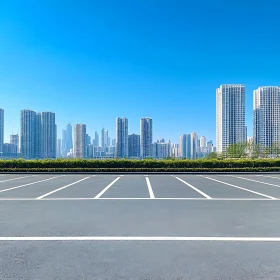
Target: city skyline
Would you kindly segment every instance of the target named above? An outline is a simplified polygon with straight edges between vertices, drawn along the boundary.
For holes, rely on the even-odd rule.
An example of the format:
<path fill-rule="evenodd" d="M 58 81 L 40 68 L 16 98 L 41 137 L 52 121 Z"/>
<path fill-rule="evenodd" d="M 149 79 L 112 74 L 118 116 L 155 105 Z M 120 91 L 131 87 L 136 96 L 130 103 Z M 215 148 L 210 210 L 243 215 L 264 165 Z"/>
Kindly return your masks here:
<path fill-rule="evenodd" d="M 16 6 L 7 0 L 1 7 L 1 38 L 4 43 L 0 47 L 0 83 L 1 107 L 6 110 L 5 118 L 9 124 L 5 129 L 5 142 L 9 142 L 8 135 L 20 131 L 18 112 L 23 108 L 30 108 L 36 112 L 51 111 L 56 113 L 58 130 L 62 129 L 67 123 L 87 123 L 87 128 L 91 133 L 104 127 L 110 131 L 114 130 L 116 116 L 125 116 L 130 120 L 129 133 L 138 133 L 138 119 L 144 116 L 151 116 L 157 124 L 154 134 L 155 138 L 165 137 L 176 143 L 183 127 L 187 131 L 198 131 L 215 140 L 215 100 L 211 98 L 213 90 L 221 83 L 228 84 L 240 83 L 245 85 L 248 93 L 246 97 L 247 110 L 246 115 L 249 137 L 253 135 L 252 91 L 261 86 L 280 85 L 279 70 L 279 50 L 277 6 L 271 5 L 247 4 L 224 2 L 211 2 L 204 0 L 198 2 L 181 1 L 158 6 L 154 0 L 143 3 L 132 3 L 127 1 L 99 3 L 92 1 L 81 7 L 80 2 L 73 0 L 66 11 L 62 3 L 42 2 L 30 6 L 24 2 L 17 1 Z M 256 37 L 263 39 L 251 48 Z M 130 13 L 133 6 L 139 13 Z M 255 15 L 262 14 L 261 22 Z M 50 16 L 46 17 L 46 9 Z M 274 44 L 266 44 L 272 40 Z"/>

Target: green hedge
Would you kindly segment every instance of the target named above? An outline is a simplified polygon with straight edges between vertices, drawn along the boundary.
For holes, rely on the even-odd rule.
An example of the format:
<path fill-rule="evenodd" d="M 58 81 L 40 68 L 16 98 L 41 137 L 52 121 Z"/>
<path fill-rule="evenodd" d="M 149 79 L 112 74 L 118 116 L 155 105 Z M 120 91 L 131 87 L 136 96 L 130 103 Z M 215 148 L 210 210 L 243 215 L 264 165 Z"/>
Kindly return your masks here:
<path fill-rule="evenodd" d="M 196 172 L 205 171 L 209 172 L 234 171 L 280 171 L 280 159 L 253 159 L 227 160 L 209 159 L 187 160 L 153 160 L 149 159 L 145 160 L 112 159 L 108 160 L 91 160 L 69 159 L 45 160 L 27 160 L 19 159 L 17 160 L 0 160 L 0 171 L 5 172 L 11 172 L 16 171 L 21 172 L 36 172 L 34 171 L 50 172 L 54 171 L 59 172 Z"/>

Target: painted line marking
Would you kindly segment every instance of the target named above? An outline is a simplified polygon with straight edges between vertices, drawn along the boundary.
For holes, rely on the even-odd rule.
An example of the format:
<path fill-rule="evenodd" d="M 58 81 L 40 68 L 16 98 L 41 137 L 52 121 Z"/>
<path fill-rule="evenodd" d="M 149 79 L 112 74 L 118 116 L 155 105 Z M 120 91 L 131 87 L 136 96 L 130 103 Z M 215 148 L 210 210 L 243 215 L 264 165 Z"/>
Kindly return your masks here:
<path fill-rule="evenodd" d="M 195 187 L 185 181 L 178 177 L 173 177 L 179 180 L 180 181 L 194 190 L 203 196 L 208 199 L 212 199 L 212 197 L 211 197 L 205 193 L 201 191 Z"/>
<path fill-rule="evenodd" d="M 280 201 L 280 198 L 273 199 L 265 198 L 214 198 L 210 199 L 202 198 L 155 198 L 152 200 L 175 200 L 180 201 L 178 200 L 185 201 L 190 201 L 194 200 L 199 201 Z M 39 200 L 35 198 L 0 198 L 0 201 L 51 201 L 65 201 L 86 200 L 95 200 L 95 198 L 89 197 L 84 198 L 80 197 L 82 198 L 46 198 Z M 151 201 L 151 198 L 114 198 L 110 197 L 112 198 L 100 198 L 97 200 L 147 200 Z"/>
<path fill-rule="evenodd" d="M 0 193 L 8 191 L 15 189 L 21 188 L 27 186 L 35 184 L 42 182 L 43 182 L 54 179 L 64 176 L 66 175 L 62 175 L 62 176 L 51 177 L 51 178 L 46 179 L 30 183 L 14 187 L 2 190 L 0 190 Z"/>
<path fill-rule="evenodd" d="M 229 242 L 280 242 L 280 237 L 214 237 L 186 237 L 178 236 L 180 237 L 166 236 L 44 236 L 32 236 L 8 237 L 2 236 L 4 237 L 0 237 L 0 241 L 60 241 L 164 241 L 206 241 Z"/>
<path fill-rule="evenodd" d="M 148 177 L 146 177 L 146 182 L 148 187 L 150 198 L 151 199 L 155 199 L 155 198 L 152 188 L 150 181 Z"/>
<path fill-rule="evenodd" d="M 258 183 L 272 186 L 277 187 L 279 188 L 280 186 L 278 185 L 273 184 L 260 181 L 255 180 L 242 177 L 233 175 L 231 175 L 231 177 L 238 178 L 244 180 L 246 180 Z"/>
<path fill-rule="evenodd" d="M 252 190 L 241 187 L 234 185 L 221 181 L 208 177 L 200 175 L 201 177 L 211 180 L 215 181 L 219 183 L 233 187 L 239 189 L 249 192 L 265 197 L 275 200 L 277 198 L 270 196 L 257 192 L 253 191 Z"/>
<path fill-rule="evenodd" d="M 26 176 L 14 178 L 1 181 L 0 182 L 0 183 L 5 182 L 16 180 L 25 178 L 32 177 L 32 175 L 30 176 Z"/>
<path fill-rule="evenodd" d="M 254 175 L 259 177 L 263 177 L 267 178 L 268 177 L 269 178 L 280 179 L 280 177 L 271 176 L 265 175 Z"/>
<path fill-rule="evenodd" d="M 121 177 L 118 177 L 106 187 L 97 195 L 93 198 L 95 199 L 99 199 L 108 189 L 118 181 Z"/>
<path fill-rule="evenodd" d="M 64 189 L 76 184 L 90 178 L 91 177 L 87 177 L 82 179 L 67 185 L 57 189 L 53 191 L 47 193 L 43 195 L 36 198 L 38 200 L 39 200 L 52 194 Z"/>

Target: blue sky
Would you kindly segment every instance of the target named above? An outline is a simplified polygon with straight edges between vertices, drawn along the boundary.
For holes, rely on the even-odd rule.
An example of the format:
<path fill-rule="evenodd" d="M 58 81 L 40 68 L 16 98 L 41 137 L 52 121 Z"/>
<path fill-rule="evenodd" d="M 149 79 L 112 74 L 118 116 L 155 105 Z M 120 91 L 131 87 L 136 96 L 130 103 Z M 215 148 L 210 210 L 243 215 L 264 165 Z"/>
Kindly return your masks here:
<path fill-rule="evenodd" d="M 178 143 L 179 135 L 194 131 L 215 141 L 215 90 L 221 83 L 245 83 L 247 91 L 246 121 L 248 126 L 248 135 L 252 135 L 252 91 L 260 85 L 280 85 L 280 44 L 279 1 L 217 0 L 178 1 L 154 0 L 143 0 L 139 1 L 123 0 L 86 1 L 82 0 L 33 0 L 2 0 L 0 4 L 0 107 L 5 110 L 5 138 L 7 142 L 12 131 L 19 132 L 20 110 L 28 108 L 38 111 L 55 111 L 59 132 L 68 123 L 85 123 L 89 134 L 104 127 L 108 129 L 111 137 L 115 136 L 115 117 L 125 117 L 129 118 L 129 133 L 139 133 L 139 119 L 146 116 L 154 119 L 154 140 L 162 137 Z"/>

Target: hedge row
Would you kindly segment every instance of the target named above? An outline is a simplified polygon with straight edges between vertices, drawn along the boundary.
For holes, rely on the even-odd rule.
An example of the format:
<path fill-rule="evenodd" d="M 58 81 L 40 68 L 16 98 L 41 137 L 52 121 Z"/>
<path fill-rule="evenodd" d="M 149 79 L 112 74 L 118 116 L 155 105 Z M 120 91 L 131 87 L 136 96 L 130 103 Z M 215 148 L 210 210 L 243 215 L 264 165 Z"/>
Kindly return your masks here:
<path fill-rule="evenodd" d="M 88 172 L 129 172 L 133 173 L 138 172 L 173 172 L 171 173 L 180 172 L 276 172 L 276 171 L 280 172 L 280 167 L 256 167 L 250 168 L 249 166 L 244 168 L 2 168 L 0 171 L 3 172 L 47 172 L 45 173 L 52 172 L 77 172 L 75 173 L 83 172 L 87 173 Z"/>
<path fill-rule="evenodd" d="M 43 168 L 47 169 L 52 168 L 60 168 L 64 169 L 75 168 L 83 168 L 98 169 L 103 168 L 107 169 L 114 168 L 112 169 L 129 168 L 136 169 L 140 168 L 153 169 L 161 168 L 166 169 L 201 169 L 205 168 L 209 169 L 222 168 L 263 168 L 274 167 L 272 168 L 280 167 L 280 159 L 226 159 L 222 160 L 214 159 L 182 160 L 149 160 L 151 159 L 143 160 L 115 159 L 101 160 L 64 159 L 50 160 L 29 160 L 17 159 L 15 160 L 0 160 L 0 171 L 5 168 L 33 168 L 31 169 Z"/>

